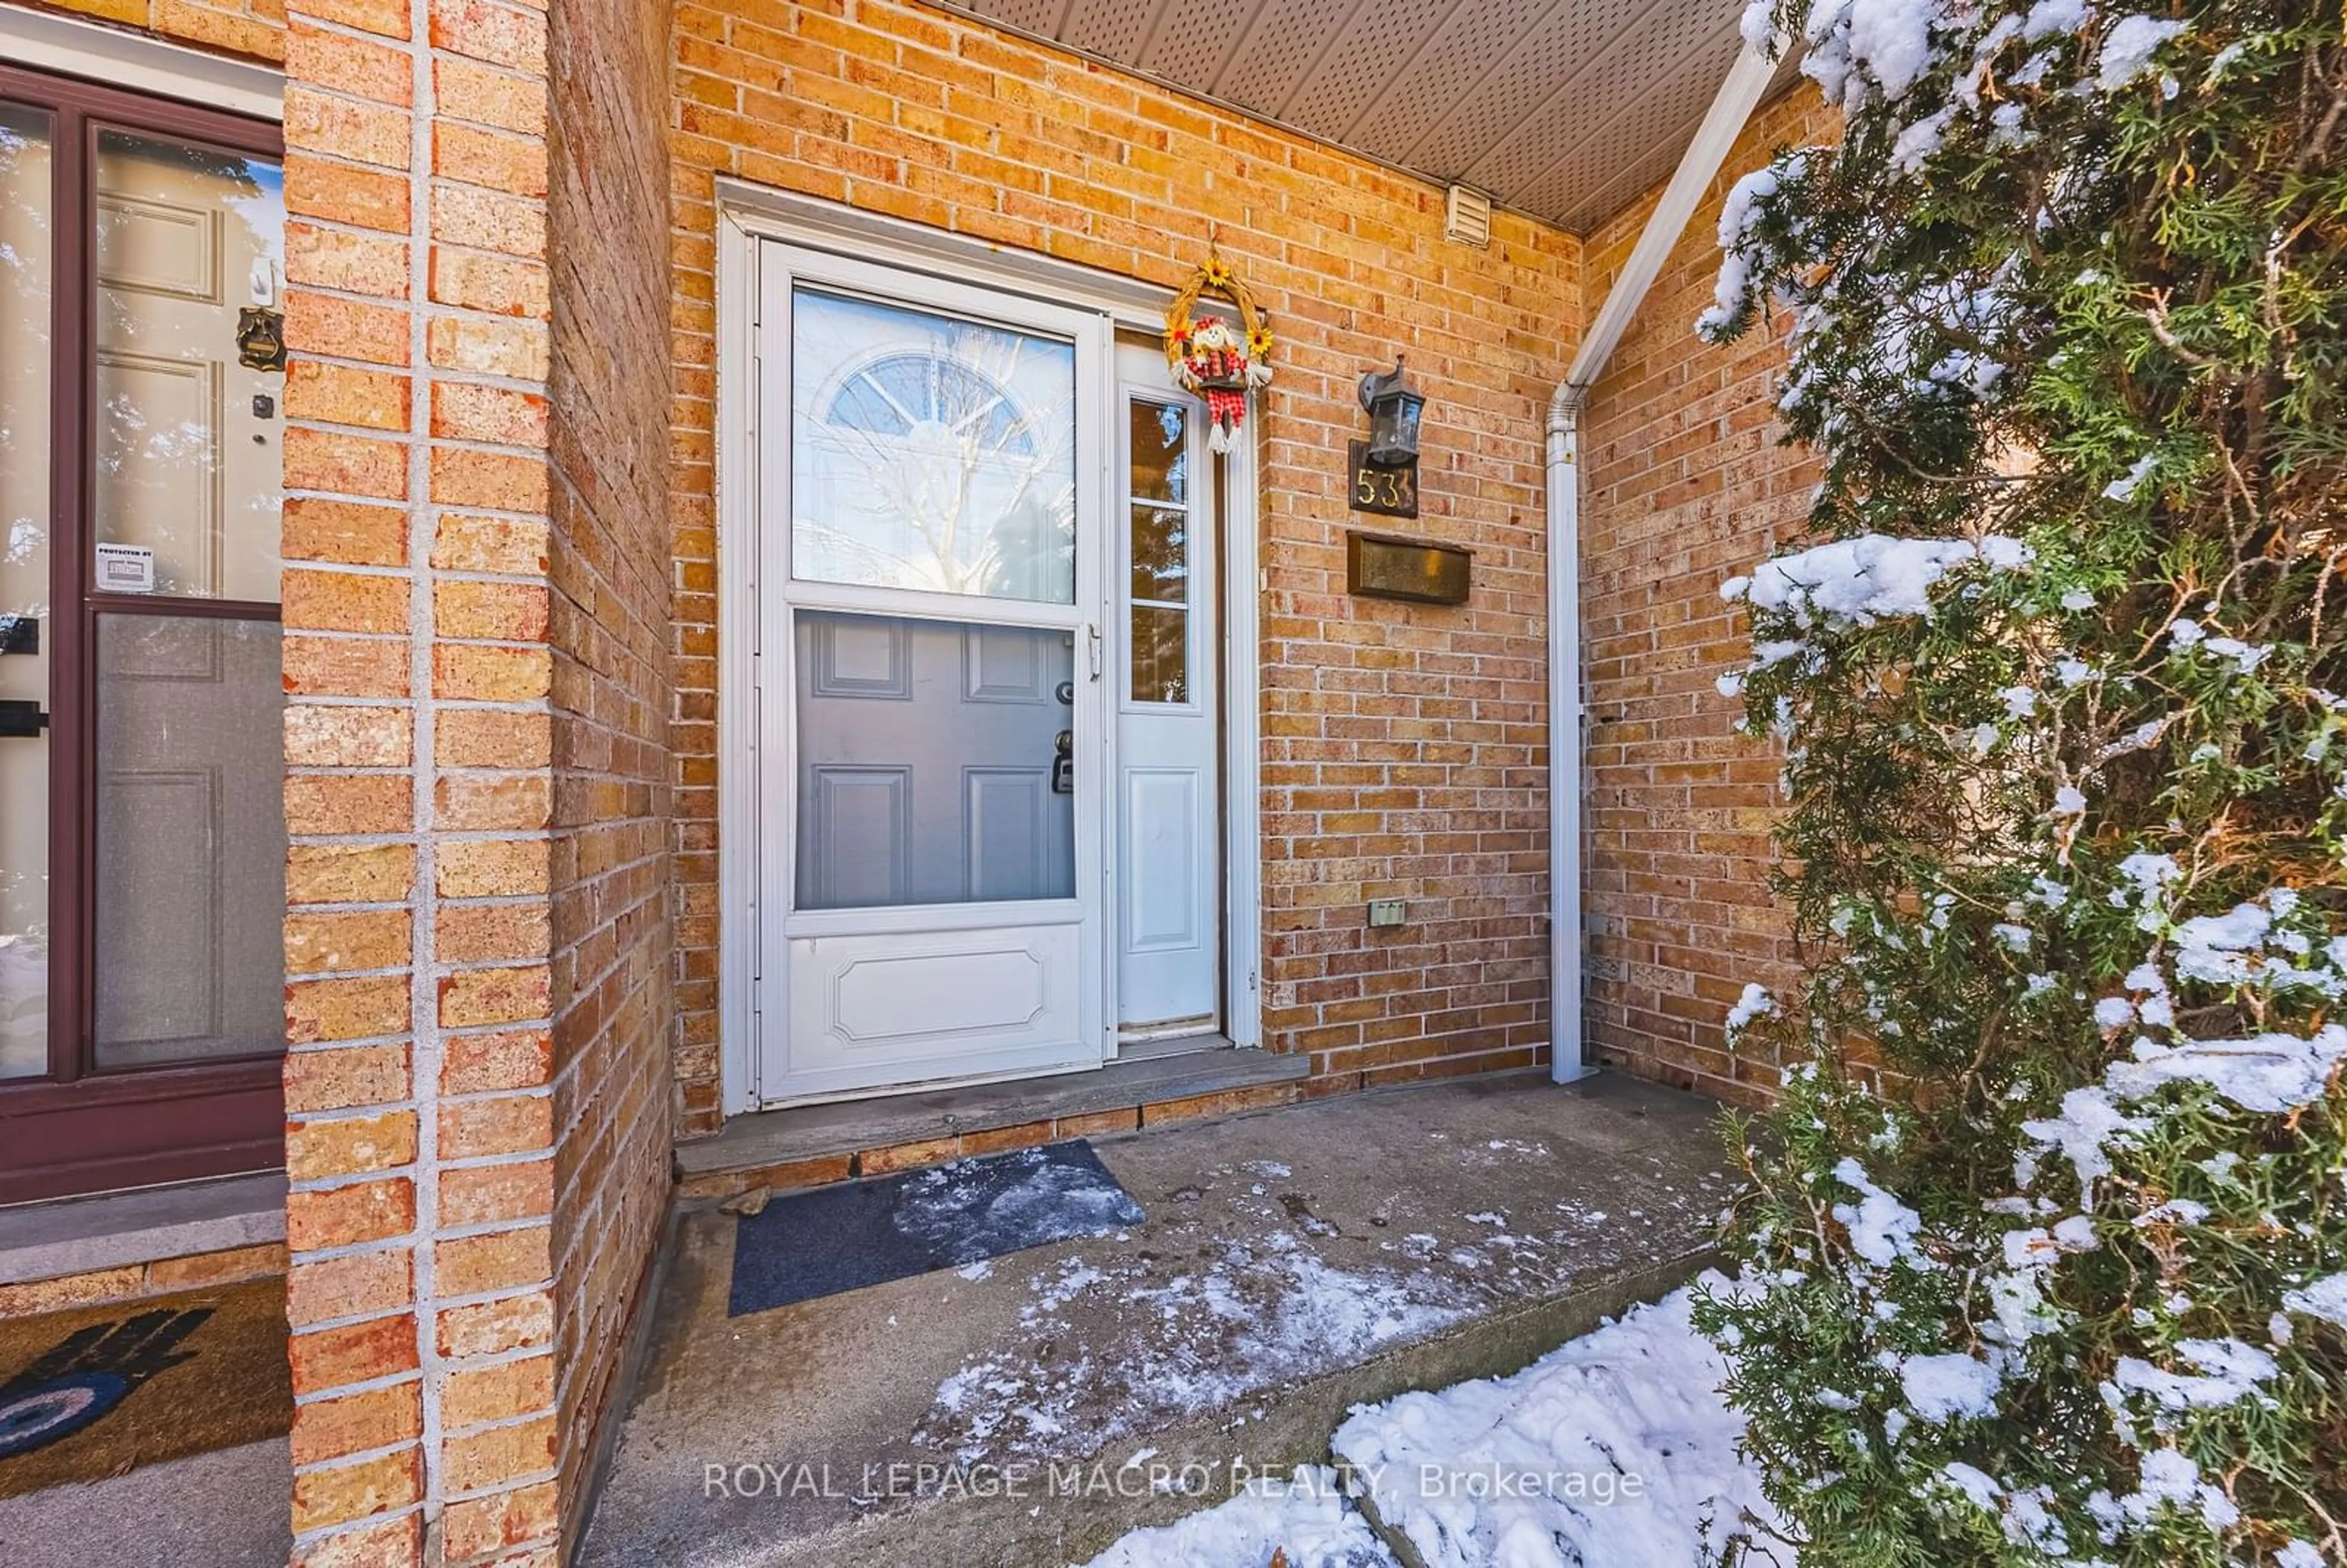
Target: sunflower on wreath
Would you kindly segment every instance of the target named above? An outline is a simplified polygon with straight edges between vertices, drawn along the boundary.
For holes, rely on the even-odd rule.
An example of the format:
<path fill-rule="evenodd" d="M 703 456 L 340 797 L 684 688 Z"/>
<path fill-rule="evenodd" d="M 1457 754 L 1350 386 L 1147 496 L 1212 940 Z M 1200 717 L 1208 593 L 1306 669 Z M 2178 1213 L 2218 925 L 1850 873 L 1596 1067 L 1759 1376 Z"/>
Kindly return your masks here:
<path fill-rule="evenodd" d="M 1228 451 L 1243 422 L 1248 392 L 1267 384 L 1273 374 L 1269 360 L 1275 339 L 1247 289 L 1216 251 L 1212 251 L 1173 302 L 1166 316 L 1165 352 L 1173 380 L 1204 401 L 1209 417 L 1209 446 L 1216 454 Z M 1201 300 L 1210 293 L 1229 301 L 1239 317 L 1235 324 L 1221 313 L 1198 312 Z"/>

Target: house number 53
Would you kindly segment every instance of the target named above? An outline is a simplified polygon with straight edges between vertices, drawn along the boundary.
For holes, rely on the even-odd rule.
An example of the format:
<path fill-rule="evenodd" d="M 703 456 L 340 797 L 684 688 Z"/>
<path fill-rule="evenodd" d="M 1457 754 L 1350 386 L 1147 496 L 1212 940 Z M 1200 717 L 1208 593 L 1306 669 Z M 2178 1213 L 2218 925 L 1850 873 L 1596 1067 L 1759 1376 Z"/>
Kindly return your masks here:
<path fill-rule="evenodd" d="M 1416 466 L 1384 467 L 1368 465 L 1363 458 L 1362 443 L 1353 443 L 1349 502 L 1354 510 L 1385 516 L 1416 518 L 1419 514 Z"/>

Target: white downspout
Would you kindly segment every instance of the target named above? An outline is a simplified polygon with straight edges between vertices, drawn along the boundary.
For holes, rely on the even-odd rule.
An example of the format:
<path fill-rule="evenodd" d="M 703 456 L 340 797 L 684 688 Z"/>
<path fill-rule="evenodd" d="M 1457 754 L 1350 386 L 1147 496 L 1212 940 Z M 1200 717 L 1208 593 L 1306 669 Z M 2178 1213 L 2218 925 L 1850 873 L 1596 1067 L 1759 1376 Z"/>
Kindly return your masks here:
<path fill-rule="evenodd" d="M 1558 1083 L 1573 1082 L 1594 1071 L 1585 1064 L 1583 1014 L 1583 950 L 1581 913 L 1582 867 L 1580 804 L 1585 707 L 1581 695 L 1578 423 L 1588 388 L 1569 379 L 1559 385 L 1549 408 L 1546 438 L 1546 477 L 1550 600 L 1548 610 L 1550 767 L 1552 1077 Z"/>
<path fill-rule="evenodd" d="M 1772 77 L 1777 63 L 1747 43 L 1739 54 L 1616 280 L 1585 333 L 1548 410 L 1545 447 L 1550 600 L 1549 701 L 1552 888 L 1551 910 L 1552 1078 L 1562 1084 L 1589 1075 L 1583 1040 L 1583 950 L 1580 804 L 1586 708 L 1582 697 L 1579 535 L 1578 425 L 1590 391 Z"/>

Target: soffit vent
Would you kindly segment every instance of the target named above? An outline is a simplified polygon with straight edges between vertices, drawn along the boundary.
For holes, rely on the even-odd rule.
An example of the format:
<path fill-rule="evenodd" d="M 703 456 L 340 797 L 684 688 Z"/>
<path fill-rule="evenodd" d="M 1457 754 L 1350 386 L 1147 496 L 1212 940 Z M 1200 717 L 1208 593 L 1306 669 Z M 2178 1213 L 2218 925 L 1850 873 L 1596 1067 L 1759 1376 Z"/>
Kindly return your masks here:
<path fill-rule="evenodd" d="M 1445 210 L 1445 238 L 1452 242 L 1477 248 L 1487 248 L 1491 235 L 1491 204 L 1489 196 L 1455 183 L 1448 189 Z"/>

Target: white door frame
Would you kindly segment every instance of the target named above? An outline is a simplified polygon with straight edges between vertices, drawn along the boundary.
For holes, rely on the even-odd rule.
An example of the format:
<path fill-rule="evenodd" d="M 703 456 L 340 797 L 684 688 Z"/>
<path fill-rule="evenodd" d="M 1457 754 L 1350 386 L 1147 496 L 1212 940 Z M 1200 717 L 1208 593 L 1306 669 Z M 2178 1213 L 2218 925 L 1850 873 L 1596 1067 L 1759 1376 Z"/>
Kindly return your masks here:
<path fill-rule="evenodd" d="M 999 249 L 936 230 L 723 178 L 718 181 L 716 452 L 719 1009 L 722 1111 L 732 1116 L 764 1105 L 756 1044 L 760 1013 L 781 1009 L 781 976 L 759 973 L 761 864 L 788 824 L 761 820 L 758 646 L 762 565 L 759 554 L 756 303 L 763 241 L 932 274 L 948 283 L 975 285 L 1101 314 L 1113 326 L 1159 333 L 1171 292 L 1059 261 Z M 1222 519 L 1225 592 L 1222 659 L 1226 687 L 1225 966 L 1229 983 L 1224 1031 L 1236 1046 L 1261 1044 L 1258 600 L 1263 579 L 1258 559 L 1255 443 L 1245 439 L 1230 453 Z M 1103 1058 L 1114 1057 L 1113 943 L 1102 944 Z M 1102 910 L 1114 910 L 1114 857 L 1106 856 Z"/>

